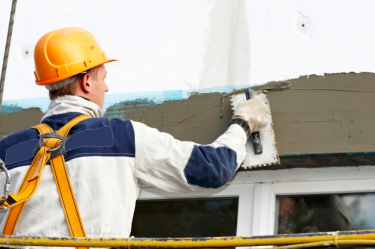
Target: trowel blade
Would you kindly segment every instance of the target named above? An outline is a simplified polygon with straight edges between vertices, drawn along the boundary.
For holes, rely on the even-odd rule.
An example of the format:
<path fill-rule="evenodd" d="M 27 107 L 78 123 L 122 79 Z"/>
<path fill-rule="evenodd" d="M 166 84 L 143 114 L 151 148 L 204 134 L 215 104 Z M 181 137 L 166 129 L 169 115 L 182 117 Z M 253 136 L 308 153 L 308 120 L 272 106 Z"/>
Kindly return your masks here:
<path fill-rule="evenodd" d="M 265 128 L 260 131 L 260 135 L 262 140 L 263 154 L 254 154 L 254 146 L 251 138 L 246 145 L 246 156 L 244 161 L 241 167 L 247 169 L 245 168 L 250 168 L 263 167 L 277 164 L 281 164 L 280 163 L 274 131 L 270 107 L 267 94 L 255 92 L 255 95 L 262 97 L 266 104 L 268 110 L 267 114 L 268 118 L 268 124 Z M 231 100 L 232 110 L 235 111 L 238 105 L 243 102 L 247 101 L 246 99 L 245 92 L 231 96 Z"/>

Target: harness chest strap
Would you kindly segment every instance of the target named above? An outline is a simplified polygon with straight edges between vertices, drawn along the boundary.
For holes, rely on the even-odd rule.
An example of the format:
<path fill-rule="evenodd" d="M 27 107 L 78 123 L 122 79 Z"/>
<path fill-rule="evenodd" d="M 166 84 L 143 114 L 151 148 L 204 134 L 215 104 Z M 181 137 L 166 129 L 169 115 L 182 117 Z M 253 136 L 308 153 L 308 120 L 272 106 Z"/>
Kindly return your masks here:
<path fill-rule="evenodd" d="M 51 154 L 48 148 L 57 148 L 63 140 L 56 138 L 47 138 L 43 140 L 43 145 L 35 157 L 24 178 L 17 194 L 8 194 L 12 198 L 8 198 L 1 208 L 11 208 L 8 214 L 3 231 L 3 235 L 12 235 L 24 207 L 25 203 L 35 192 L 38 185 L 43 168 L 50 158 Z M 53 172 L 58 192 L 70 232 L 72 237 L 86 237 L 86 236 L 77 205 L 71 185 L 65 163 L 64 155 L 60 155 L 50 160 L 51 167 Z M 55 133 L 64 138 L 67 136 L 71 128 L 78 123 L 91 117 L 87 115 L 81 115 L 70 121 L 58 131 Z M 40 124 L 31 128 L 37 129 L 41 135 L 53 132 L 53 131 L 47 124 Z"/>

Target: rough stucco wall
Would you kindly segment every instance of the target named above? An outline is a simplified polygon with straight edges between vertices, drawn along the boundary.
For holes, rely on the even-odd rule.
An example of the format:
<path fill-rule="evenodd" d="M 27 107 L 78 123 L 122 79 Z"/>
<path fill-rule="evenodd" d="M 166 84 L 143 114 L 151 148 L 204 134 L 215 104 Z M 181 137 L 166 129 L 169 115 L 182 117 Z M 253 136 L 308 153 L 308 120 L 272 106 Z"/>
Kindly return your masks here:
<path fill-rule="evenodd" d="M 367 73 L 351 74 L 337 74 L 322 76 L 301 77 L 290 81 L 292 85 L 289 90 L 279 91 L 269 91 L 269 97 L 278 147 L 280 155 L 327 153 L 364 152 L 375 152 L 375 134 L 373 130 L 375 123 L 375 74 Z M 145 102 L 121 102 L 108 108 L 104 116 L 110 118 L 130 119 L 141 122 L 171 134 L 177 139 L 188 140 L 203 144 L 210 143 L 226 130 L 231 114 L 229 98 L 223 98 L 223 110 L 221 103 L 223 93 L 212 93 L 200 94 L 196 93 L 184 100 L 170 101 L 157 105 Z M 42 112 L 36 108 L 32 109 L 13 112 L 0 118 L 0 136 L 9 135 L 19 130 L 35 125 L 42 116 Z M 223 112 L 223 118 L 219 117 Z"/>
<path fill-rule="evenodd" d="M 279 151 L 282 154 L 302 154 L 325 153 L 356 152 L 366 152 L 375 151 L 375 134 L 373 130 L 375 126 L 375 78 L 375 74 L 365 73 L 358 74 L 351 73 L 347 74 L 341 74 L 327 75 L 324 77 L 317 76 L 301 77 L 295 80 L 291 80 L 292 86 L 290 90 L 279 92 L 270 92 L 270 99 L 275 130 Z"/>
<path fill-rule="evenodd" d="M 210 93 L 206 94 L 194 94 L 189 99 L 177 101 L 168 101 L 163 104 L 147 106 L 149 105 L 123 102 L 112 107 L 108 108 L 105 114 L 108 118 L 114 117 L 127 118 L 144 123 L 161 131 L 167 132 L 171 134 L 176 138 L 183 140 L 188 140 L 203 144 L 210 143 L 214 141 L 218 136 L 226 130 L 231 116 L 231 112 L 229 98 L 224 98 L 223 113 L 223 119 L 220 118 L 221 112 L 221 97 L 225 94 L 219 93 Z"/>

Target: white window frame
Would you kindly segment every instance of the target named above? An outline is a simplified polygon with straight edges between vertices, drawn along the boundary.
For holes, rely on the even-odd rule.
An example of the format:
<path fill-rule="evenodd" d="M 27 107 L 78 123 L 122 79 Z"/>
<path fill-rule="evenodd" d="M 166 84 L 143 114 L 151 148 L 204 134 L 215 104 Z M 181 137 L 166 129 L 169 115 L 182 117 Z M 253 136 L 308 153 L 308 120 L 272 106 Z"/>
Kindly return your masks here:
<path fill-rule="evenodd" d="M 246 236 L 273 235 L 275 227 L 276 203 L 276 195 L 295 195 L 333 193 L 363 193 L 375 191 L 375 166 L 348 167 L 331 167 L 270 170 L 248 171 L 238 172 L 231 182 L 219 189 L 215 190 L 207 190 L 206 192 L 180 193 L 170 193 L 154 188 L 146 187 L 142 187 L 139 198 L 140 200 L 161 199 L 207 198 L 214 197 L 239 197 L 237 228 L 237 236 Z"/>
<path fill-rule="evenodd" d="M 138 200 L 143 200 L 168 199 L 177 199 L 200 198 L 205 198 L 228 197 L 239 197 L 238 212 L 237 225 L 237 229 L 236 236 L 249 236 L 252 234 L 251 227 L 253 217 L 252 216 L 253 212 L 252 208 L 253 206 L 254 184 L 238 184 L 234 183 L 229 185 L 226 185 L 218 189 L 210 189 L 204 192 L 178 193 L 170 193 L 159 189 L 143 187 L 141 190 Z"/>

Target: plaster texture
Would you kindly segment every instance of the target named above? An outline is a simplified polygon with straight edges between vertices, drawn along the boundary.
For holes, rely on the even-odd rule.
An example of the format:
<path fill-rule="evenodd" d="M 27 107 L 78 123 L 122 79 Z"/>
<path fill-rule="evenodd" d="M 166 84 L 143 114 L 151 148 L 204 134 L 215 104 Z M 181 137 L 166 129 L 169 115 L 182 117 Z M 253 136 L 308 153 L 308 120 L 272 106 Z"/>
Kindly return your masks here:
<path fill-rule="evenodd" d="M 374 131 L 375 119 L 375 86 L 373 83 L 375 80 L 375 75 L 368 73 L 356 74 L 351 73 L 347 74 L 341 74 L 327 75 L 323 77 L 318 76 L 302 77 L 298 79 L 290 81 L 292 85 L 290 89 L 286 91 L 276 92 L 270 92 L 270 101 L 276 137 L 280 154 L 303 154 L 326 153 L 355 152 L 366 152 L 375 151 L 375 135 Z"/>

